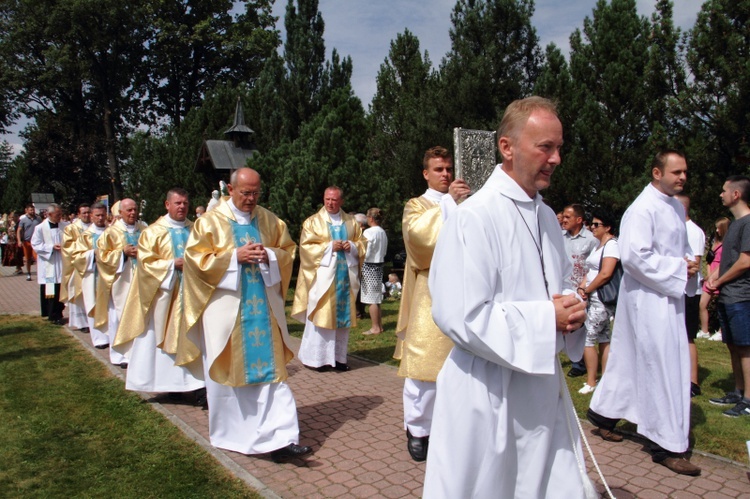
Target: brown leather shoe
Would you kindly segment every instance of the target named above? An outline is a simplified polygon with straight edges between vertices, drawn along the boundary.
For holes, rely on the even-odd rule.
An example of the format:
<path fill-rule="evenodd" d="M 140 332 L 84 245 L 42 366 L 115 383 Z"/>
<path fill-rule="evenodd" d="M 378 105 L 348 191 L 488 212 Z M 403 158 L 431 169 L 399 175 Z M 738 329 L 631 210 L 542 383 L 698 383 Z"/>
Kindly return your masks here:
<path fill-rule="evenodd" d="M 603 440 L 611 442 L 623 442 L 623 436 L 612 431 L 599 428 L 595 428 L 592 432 L 592 434 L 600 436 Z"/>
<path fill-rule="evenodd" d="M 659 462 L 659 463 L 674 472 L 679 474 L 693 476 L 697 476 L 701 474 L 701 469 L 683 457 L 669 457 Z"/>

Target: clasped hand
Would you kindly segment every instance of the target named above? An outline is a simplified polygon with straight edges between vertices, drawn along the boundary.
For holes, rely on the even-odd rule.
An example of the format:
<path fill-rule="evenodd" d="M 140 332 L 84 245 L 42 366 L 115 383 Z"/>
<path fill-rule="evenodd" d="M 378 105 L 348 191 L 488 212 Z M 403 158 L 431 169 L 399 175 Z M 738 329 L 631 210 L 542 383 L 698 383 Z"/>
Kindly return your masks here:
<path fill-rule="evenodd" d="M 250 263 L 268 263 L 268 256 L 262 244 L 260 243 L 247 243 L 237 249 L 237 260 L 239 264 Z"/>
<path fill-rule="evenodd" d="M 334 252 L 341 251 L 349 252 L 351 248 L 351 243 L 347 240 L 335 240 L 333 241 L 332 242 L 332 248 Z"/>
<path fill-rule="evenodd" d="M 127 244 L 123 249 L 123 253 L 127 256 L 131 258 L 136 258 L 137 256 L 137 248 L 136 246 L 131 244 Z"/>
<path fill-rule="evenodd" d="M 565 332 L 571 332 L 580 328 L 586 319 L 585 302 L 580 301 L 574 294 L 565 295 L 555 294 L 553 297 L 553 302 L 555 309 L 557 330 Z"/>

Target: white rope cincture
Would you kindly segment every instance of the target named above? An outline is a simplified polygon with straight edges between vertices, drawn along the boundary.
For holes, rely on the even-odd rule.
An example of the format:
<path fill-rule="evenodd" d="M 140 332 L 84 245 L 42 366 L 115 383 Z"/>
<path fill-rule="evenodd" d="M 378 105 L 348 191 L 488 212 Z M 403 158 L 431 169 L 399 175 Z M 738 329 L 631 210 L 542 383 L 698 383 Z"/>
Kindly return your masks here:
<path fill-rule="evenodd" d="M 598 496 L 587 474 L 584 461 L 578 453 L 571 423 L 571 414 L 572 414 L 582 441 L 592 461 L 594 467 L 598 475 L 601 480 L 607 494 L 610 499 L 616 499 L 611 490 L 600 468 L 588 441 L 585 435 L 579 419 L 576 414 L 572 399 L 566 384 L 562 376 L 562 366 L 558 357 L 558 363 L 561 394 L 564 400 L 569 406 L 566 412 L 566 421 L 571 444 L 574 452 L 584 488 L 584 492 L 587 498 L 597 498 Z"/>

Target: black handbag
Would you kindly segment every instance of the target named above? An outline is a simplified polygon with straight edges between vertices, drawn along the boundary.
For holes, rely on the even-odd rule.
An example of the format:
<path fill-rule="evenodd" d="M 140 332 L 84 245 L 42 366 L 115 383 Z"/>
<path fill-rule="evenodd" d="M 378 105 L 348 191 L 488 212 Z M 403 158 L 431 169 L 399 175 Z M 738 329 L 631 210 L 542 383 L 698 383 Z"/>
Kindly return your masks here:
<path fill-rule="evenodd" d="M 714 260 L 716 256 L 715 250 L 713 248 L 709 249 L 706 255 L 706 263 L 710 265 Z M 716 249 L 720 249 L 722 245 L 718 245 Z"/>
<path fill-rule="evenodd" d="M 610 280 L 596 290 L 599 300 L 606 305 L 616 305 L 618 298 L 620 285 L 623 273 L 622 265 L 620 260 L 618 260 Z M 599 268 L 601 272 L 604 253 L 605 244 L 602 250 L 602 255 L 600 258 L 600 263 Z"/>

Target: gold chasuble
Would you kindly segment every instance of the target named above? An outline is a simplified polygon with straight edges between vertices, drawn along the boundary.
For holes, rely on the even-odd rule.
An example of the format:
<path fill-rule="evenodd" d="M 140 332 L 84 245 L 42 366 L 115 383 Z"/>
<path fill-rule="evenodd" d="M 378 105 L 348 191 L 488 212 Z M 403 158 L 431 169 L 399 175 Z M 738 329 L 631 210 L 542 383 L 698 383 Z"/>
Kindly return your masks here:
<path fill-rule="evenodd" d="M 228 203 L 228 198 L 223 198 L 216 207 L 197 219 L 188 240 L 184 256 L 183 307 L 184 315 L 178 340 L 176 365 L 186 365 L 200 358 L 202 344 L 206 349 L 206 362 L 210 378 L 220 384 L 236 387 L 255 384 L 280 382 L 287 378 L 286 364 L 295 356 L 290 348 L 284 313 L 284 297 L 288 288 L 297 247 L 288 232 L 286 224 L 270 211 L 259 206 L 254 207 L 249 225 L 239 225 Z M 232 290 L 219 287 L 232 262 L 233 252 L 238 247 L 236 241 L 253 241 L 254 238 L 275 255 L 281 278 L 279 283 L 266 287 L 257 264 L 238 264 L 240 277 L 237 289 Z M 270 335 L 262 328 L 263 324 L 271 324 Z M 248 298 L 247 290 L 253 291 L 253 299 Z"/>
<path fill-rule="evenodd" d="M 62 268 L 63 272 L 59 298 L 61 303 L 73 302 L 81 296 L 81 288 L 82 276 L 74 271 L 73 260 L 73 249 L 84 230 L 83 224 L 80 219 L 76 219 L 74 222 L 66 226 L 63 232 L 61 249 L 62 257 Z"/>
<path fill-rule="evenodd" d="M 138 245 L 137 239 L 141 231 L 147 227 L 144 222 L 136 221 L 136 231 L 132 234 L 128 233 L 124 222 L 117 220 L 102 233 L 96 243 L 96 256 L 98 275 L 96 287 L 96 303 L 94 312 L 95 326 L 98 330 L 106 331 L 108 326 L 108 309 L 110 297 L 121 266 L 121 261 L 124 256 L 123 250 L 127 244 Z M 128 267 L 136 262 L 124 262 L 126 271 L 135 272 L 134 266 L 131 271 Z M 127 296 L 127 289 L 122 295 L 123 307 Z"/>
<path fill-rule="evenodd" d="M 304 324 L 308 320 L 318 327 L 334 330 L 338 328 L 336 304 L 336 281 L 334 277 L 325 290 L 317 290 L 320 296 L 312 311 L 308 314 L 308 306 L 311 301 L 311 293 L 318 283 L 316 282 L 321 261 L 332 239 L 330 227 L 332 221 L 324 206 L 319 212 L 304 221 L 300 238 L 300 265 L 291 314 L 294 319 Z M 357 248 L 359 263 L 357 267 L 349 267 L 349 295 L 350 327 L 356 327 L 356 299 L 359 288 L 359 270 L 365 257 L 366 243 L 360 226 L 353 217 L 341 210 L 341 219 L 347 235 L 347 240 L 354 242 Z"/>
<path fill-rule="evenodd" d="M 442 333 L 432 319 L 432 301 L 428 286 L 428 280 L 431 262 L 438 236 L 443 224 L 440 205 L 422 196 L 411 199 L 406 203 L 402 220 L 402 232 L 407 255 L 403 284 L 403 290 L 396 330 L 399 337 L 393 358 L 401 360 L 398 375 L 404 377 L 424 381 L 435 382 L 438 374 L 454 344 L 449 338 Z"/>
<path fill-rule="evenodd" d="M 138 242 L 138 254 L 135 280 L 131 286 L 123 312 L 123 320 L 119 325 L 114 344 L 118 346 L 132 341 L 147 329 L 149 312 L 154 307 L 154 328 L 156 336 L 156 346 L 168 353 L 177 354 L 177 342 L 182 316 L 182 299 L 181 294 L 182 272 L 173 268 L 171 264 L 174 259 L 183 257 L 185 246 L 193 223 L 186 220 L 184 229 L 175 229 L 163 215 L 153 224 L 143 230 Z M 165 302 L 158 307 L 154 302 L 159 290 L 170 271 L 174 272 L 174 285 L 170 294 L 164 297 Z"/>

